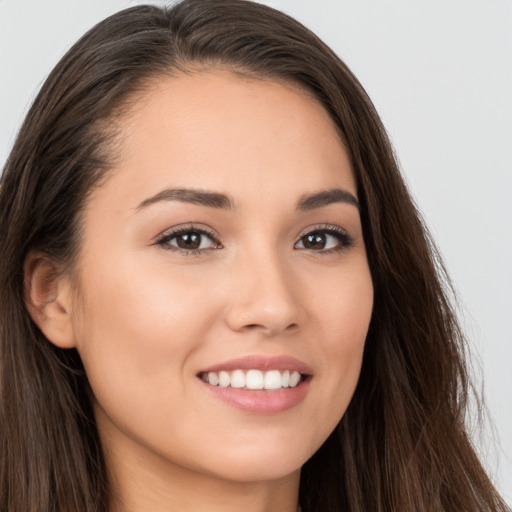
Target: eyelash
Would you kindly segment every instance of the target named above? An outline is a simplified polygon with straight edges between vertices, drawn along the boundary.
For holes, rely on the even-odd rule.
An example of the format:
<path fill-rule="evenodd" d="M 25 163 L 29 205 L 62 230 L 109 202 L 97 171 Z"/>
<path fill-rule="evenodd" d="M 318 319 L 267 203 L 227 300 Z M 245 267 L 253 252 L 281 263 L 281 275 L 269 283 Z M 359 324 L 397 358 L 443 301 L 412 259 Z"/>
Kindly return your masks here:
<path fill-rule="evenodd" d="M 327 224 L 315 226 L 309 228 L 299 236 L 299 240 L 296 244 L 302 241 L 305 237 L 318 234 L 332 236 L 338 241 L 338 245 L 332 248 L 317 251 L 313 250 L 310 251 L 316 255 L 324 255 L 341 252 L 351 248 L 354 244 L 354 240 L 352 236 L 350 236 L 348 232 L 338 226 Z M 307 248 L 303 249 L 307 251 Z"/>
<path fill-rule="evenodd" d="M 182 226 L 162 235 L 156 240 L 156 244 L 167 250 L 174 251 L 185 255 L 196 256 L 204 255 L 207 250 L 223 248 L 222 246 L 213 232 L 203 227 L 197 227 L 193 225 L 189 225 L 185 226 Z M 175 246 L 170 244 L 170 241 L 184 234 L 192 234 L 192 233 L 207 237 L 216 245 L 216 247 L 205 249 L 187 249 Z"/>
<path fill-rule="evenodd" d="M 223 247 L 213 232 L 203 227 L 197 227 L 193 225 L 187 225 L 175 229 L 162 235 L 156 240 L 155 245 L 160 246 L 166 250 L 174 251 L 189 256 L 197 256 L 204 255 L 208 250 L 219 249 Z M 294 248 L 298 250 L 308 250 L 306 247 L 297 249 L 296 245 L 304 240 L 306 236 L 317 235 L 327 235 L 332 236 L 337 239 L 338 244 L 333 248 L 318 250 L 309 249 L 314 255 L 323 255 L 341 252 L 350 248 L 354 245 L 354 239 L 343 229 L 337 226 L 331 225 L 312 226 L 300 235 L 298 241 L 294 244 Z M 171 245 L 170 242 L 179 236 L 185 234 L 195 234 L 209 238 L 214 243 L 215 247 L 192 249 L 187 249 Z"/>

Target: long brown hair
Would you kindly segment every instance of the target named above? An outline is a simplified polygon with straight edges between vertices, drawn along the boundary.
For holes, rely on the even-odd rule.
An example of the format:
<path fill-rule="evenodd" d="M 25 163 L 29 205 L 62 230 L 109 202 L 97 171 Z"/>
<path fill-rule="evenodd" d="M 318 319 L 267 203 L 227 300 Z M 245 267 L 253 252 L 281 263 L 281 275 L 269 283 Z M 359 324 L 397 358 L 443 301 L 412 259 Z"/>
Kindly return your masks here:
<path fill-rule="evenodd" d="M 336 429 L 301 471 L 300 501 L 305 512 L 452 511 L 476 512 L 508 510 L 483 470 L 465 430 L 465 410 L 470 388 L 464 357 L 465 343 L 450 304 L 445 271 L 398 170 L 388 138 L 368 96 L 344 63 L 310 31 L 289 17 L 266 6 L 241 0 L 186 0 L 170 8 L 138 6 L 113 15 L 90 30 L 68 51 L 49 76 L 26 117 L 4 169 L 0 189 L 0 508 L 1 512 L 107 512 L 110 501 L 109 483 L 91 405 L 92 396 L 77 351 L 60 349 L 51 344 L 33 323 L 25 306 L 23 265 L 29 251 L 42 251 L 65 271 L 71 269 L 80 243 L 80 215 L 89 194 L 107 176 L 115 161 L 116 123 L 156 77 L 220 66 L 250 76 L 294 82 L 312 93 L 332 116 L 348 149 L 358 186 L 364 235 L 375 292 L 375 303 L 359 382 L 350 406 Z"/>

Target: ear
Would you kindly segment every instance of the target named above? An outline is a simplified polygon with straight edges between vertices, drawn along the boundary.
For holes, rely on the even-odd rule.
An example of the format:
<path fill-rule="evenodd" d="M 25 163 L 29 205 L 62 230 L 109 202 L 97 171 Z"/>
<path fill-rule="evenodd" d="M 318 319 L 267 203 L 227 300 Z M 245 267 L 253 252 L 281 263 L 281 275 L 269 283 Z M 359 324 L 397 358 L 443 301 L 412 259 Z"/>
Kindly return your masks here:
<path fill-rule="evenodd" d="M 26 258 L 24 267 L 25 301 L 31 317 L 50 342 L 61 348 L 75 348 L 75 339 L 71 313 L 72 313 L 72 290 L 68 279 L 59 273 L 56 266 L 49 257 L 41 253 L 30 253 Z"/>

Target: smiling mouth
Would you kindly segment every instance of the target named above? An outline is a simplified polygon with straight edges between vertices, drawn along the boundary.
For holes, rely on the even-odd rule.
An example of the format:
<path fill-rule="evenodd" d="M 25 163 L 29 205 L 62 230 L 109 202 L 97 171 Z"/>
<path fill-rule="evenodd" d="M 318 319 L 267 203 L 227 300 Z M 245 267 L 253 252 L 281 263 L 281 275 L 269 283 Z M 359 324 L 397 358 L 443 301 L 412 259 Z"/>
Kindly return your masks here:
<path fill-rule="evenodd" d="M 198 376 L 205 382 L 213 386 L 221 388 L 231 388 L 254 391 L 260 390 L 269 391 L 277 391 L 296 387 L 309 376 L 302 374 L 295 370 L 273 370 L 263 371 L 256 369 L 250 369 L 246 370 L 236 369 L 232 371 L 206 372 L 201 372 Z"/>

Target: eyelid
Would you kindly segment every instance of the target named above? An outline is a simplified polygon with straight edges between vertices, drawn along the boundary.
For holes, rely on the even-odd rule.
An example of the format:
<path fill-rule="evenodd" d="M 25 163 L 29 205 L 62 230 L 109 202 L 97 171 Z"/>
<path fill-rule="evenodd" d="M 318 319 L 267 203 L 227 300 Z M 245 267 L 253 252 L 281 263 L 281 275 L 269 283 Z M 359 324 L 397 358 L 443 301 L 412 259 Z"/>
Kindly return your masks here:
<path fill-rule="evenodd" d="M 203 249 L 186 249 L 175 246 L 172 246 L 167 243 L 181 234 L 189 232 L 194 232 L 210 238 L 218 247 L 214 249 L 222 248 L 222 244 L 220 243 L 219 238 L 213 230 L 207 226 L 201 224 L 191 223 L 184 224 L 178 225 L 167 229 L 155 237 L 153 245 L 161 246 L 167 250 L 168 250 L 180 253 L 198 255 L 213 248 Z"/>
<path fill-rule="evenodd" d="M 164 237 L 168 237 L 170 235 L 175 235 L 178 233 L 188 231 L 194 231 L 198 232 L 203 233 L 213 238 L 218 238 L 217 234 L 215 233 L 213 229 L 206 225 L 200 223 L 190 222 L 180 224 L 167 228 L 156 236 L 154 239 L 156 241 Z"/>
<path fill-rule="evenodd" d="M 335 224 L 323 223 L 316 224 L 308 226 L 301 231 L 296 239 L 299 239 L 310 233 L 314 232 L 323 231 L 333 231 L 341 233 L 347 233 L 347 230 Z"/>
<path fill-rule="evenodd" d="M 157 245 L 167 250 L 188 255 L 200 255 L 214 249 L 219 249 L 223 248 L 216 233 L 209 227 L 203 224 L 189 223 L 170 227 L 155 237 L 153 245 Z M 318 254 L 326 254 L 338 252 L 348 249 L 353 246 L 355 242 L 353 237 L 343 228 L 334 224 L 323 223 L 310 226 L 302 230 L 294 244 L 294 249 L 307 251 Z M 182 233 L 194 232 L 207 237 L 217 246 L 197 249 L 187 249 L 169 244 L 169 241 L 177 237 Z M 298 249 L 297 245 L 304 237 L 314 233 L 324 233 L 337 238 L 338 242 L 337 246 L 331 248 L 315 250 L 304 247 Z"/>
<path fill-rule="evenodd" d="M 308 227 L 301 231 L 294 245 L 294 247 L 306 236 L 313 233 L 325 233 L 338 238 L 339 244 L 337 247 L 321 250 L 313 250 L 305 248 L 298 248 L 298 250 L 304 250 L 319 254 L 327 254 L 335 252 L 339 252 L 351 248 L 355 242 L 354 238 L 351 236 L 347 230 L 337 225 L 324 223 L 324 224 L 313 225 Z"/>

